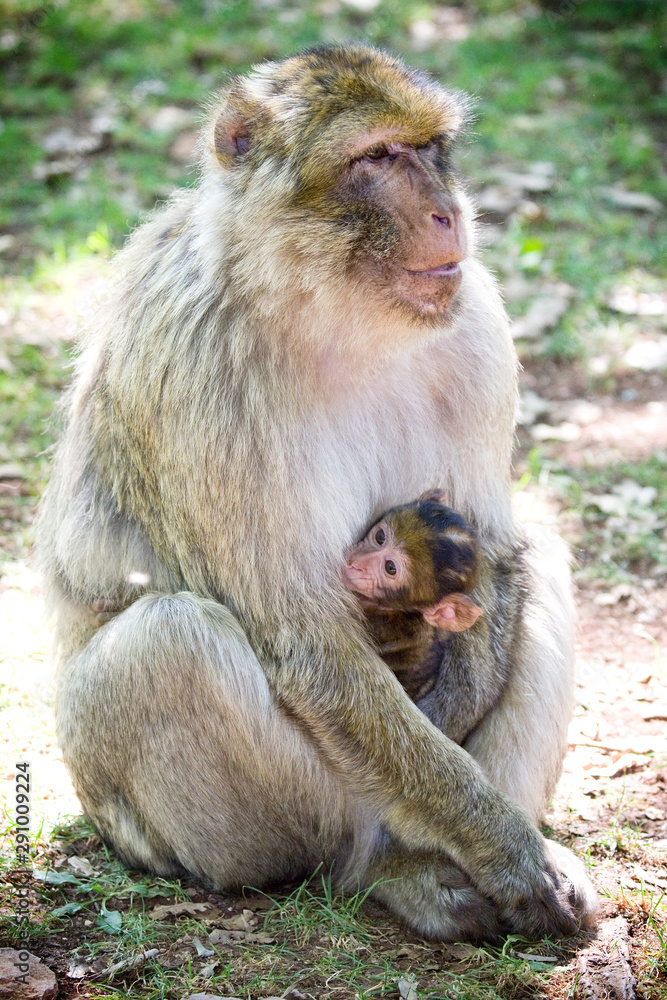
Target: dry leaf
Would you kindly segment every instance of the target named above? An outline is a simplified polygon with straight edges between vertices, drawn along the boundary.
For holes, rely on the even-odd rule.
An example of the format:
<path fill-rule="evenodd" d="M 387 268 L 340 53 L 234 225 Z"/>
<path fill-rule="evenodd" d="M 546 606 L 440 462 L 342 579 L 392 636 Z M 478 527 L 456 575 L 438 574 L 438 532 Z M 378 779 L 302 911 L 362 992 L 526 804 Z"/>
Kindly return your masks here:
<path fill-rule="evenodd" d="M 209 940 L 212 945 L 218 945 L 229 946 L 237 942 L 263 944 L 273 944 L 276 940 L 274 936 L 265 932 L 248 932 L 237 930 L 227 930 L 215 929 L 210 932 L 209 936 Z"/>
<path fill-rule="evenodd" d="M 160 920 L 168 916 L 177 916 L 183 914 L 194 916 L 199 913 L 205 912 L 211 909 L 211 904 L 205 903 L 182 902 L 156 906 L 148 915 L 154 920 Z"/>
<path fill-rule="evenodd" d="M 203 967 L 200 971 L 199 975 L 204 978 L 210 979 L 214 974 L 217 967 L 220 966 L 220 963 L 217 959 Z"/>
<path fill-rule="evenodd" d="M 664 889 L 667 889 L 667 878 L 658 876 L 657 874 L 649 872 L 642 868 L 635 863 L 632 867 L 636 878 L 642 882 Z"/>
<path fill-rule="evenodd" d="M 212 945 L 216 946 L 229 946 L 233 943 L 230 934 L 224 930 L 216 929 L 209 932 L 209 940 Z"/>
<path fill-rule="evenodd" d="M 456 943 L 440 946 L 438 949 L 446 961 L 457 961 L 474 960 L 474 964 L 483 964 L 489 960 L 489 954 L 482 949 L 470 944 Z"/>
<path fill-rule="evenodd" d="M 105 977 L 112 977 L 119 972 L 131 969 L 138 969 L 144 966 L 146 960 L 157 956 L 159 952 L 158 948 L 154 948 L 130 958 L 124 959 L 108 967 L 104 972 Z"/>
<path fill-rule="evenodd" d="M 276 942 L 275 936 L 265 932 L 259 932 L 255 933 L 235 931 L 228 932 L 233 939 L 243 941 L 247 943 L 268 944 L 272 944 Z"/>
<path fill-rule="evenodd" d="M 66 974 L 68 978 L 77 979 L 81 979 L 92 971 L 92 966 L 87 963 L 71 963 Z"/>
<path fill-rule="evenodd" d="M 421 961 L 428 949 L 424 946 L 418 946 L 410 944 L 404 944 L 395 951 L 390 953 L 394 958 L 407 958 L 416 961 Z"/>
<path fill-rule="evenodd" d="M 227 930 L 251 931 L 257 926 L 258 920 L 250 909 L 244 909 L 242 913 L 228 918 L 223 918 L 218 922 Z"/>
<path fill-rule="evenodd" d="M 406 978 L 400 977 L 397 984 L 400 996 L 401 996 L 402 1000 L 418 1000 L 418 996 L 416 988 L 417 982 L 414 977 Z"/>
<path fill-rule="evenodd" d="M 68 863 L 71 868 L 87 876 L 93 876 L 96 874 L 91 864 L 87 859 L 74 856 L 68 858 Z"/>
<path fill-rule="evenodd" d="M 199 957 L 212 957 L 215 953 L 212 949 L 206 948 L 202 943 L 198 937 L 193 937 L 192 942 L 193 947 L 195 948 Z"/>

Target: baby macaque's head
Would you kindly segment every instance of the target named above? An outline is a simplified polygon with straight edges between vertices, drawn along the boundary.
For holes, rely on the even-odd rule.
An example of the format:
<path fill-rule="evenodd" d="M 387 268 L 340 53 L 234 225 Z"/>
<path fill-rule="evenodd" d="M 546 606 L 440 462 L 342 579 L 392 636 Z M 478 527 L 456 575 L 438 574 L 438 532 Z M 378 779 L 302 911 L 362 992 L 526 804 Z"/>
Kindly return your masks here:
<path fill-rule="evenodd" d="M 470 627 L 482 613 L 482 609 L 465 594 L 475 586 L 479 571 L 479 553 L 475 530 L 461 515 L 443 504 L 441 493 L 430 493 L 417 501 L 388 510 L 370 529 L 364 538 L 348 552 L 342 575 L 345 585 L 358 596 L 366 611 L 420 611 L 429 624 L 448 631 L 462 631 Z"/>

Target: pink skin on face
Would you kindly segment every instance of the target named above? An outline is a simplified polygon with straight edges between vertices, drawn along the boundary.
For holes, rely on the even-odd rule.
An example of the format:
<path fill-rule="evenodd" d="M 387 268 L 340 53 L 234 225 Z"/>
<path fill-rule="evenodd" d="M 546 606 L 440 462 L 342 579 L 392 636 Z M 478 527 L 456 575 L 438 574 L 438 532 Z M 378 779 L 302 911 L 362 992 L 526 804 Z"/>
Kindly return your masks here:
<path fill-rule="evenodd" d="M 388 548 L 385 550 L 352 556 L 343 567 L 343 580 L 346 586 L 352 591 L 368 598 L 381 598 L 387 591 L 401 589 L 404 573 L 403 561 L 406 557 L 397 549 Z M 393 575 L 387 570 L 387 565 L 396 569 Z"/>
<path fill-rule="evenodd" d="M 389 606 L 382 604 L 382 598 L 387 598 L 389 592 L 399 590 L 409 576 L 408 558 L 400 545 L 396 546 L 390 526 L 383 521 L 373 527 L 364 538 L 351 551 L 342 569 L 342 578 L 345 585 L 362 599 L 372 603 L 372 607 L 378 610 L 392 610 Z M 482 609 L 466 595 L 453 592 L 431 607 L 423 610 L 424 619 L 433 626 L 447 632 L 457 632 L 469 629 L 482 613 Z"/>
<path fill-rule="evenodd" d="M 398 590 L 403 586 L 407 571 L 407 556 L 400 546 L 394 544 L 390 529 L 385 522 L 381 522 L 372 528 L 362 541 L 350 552 L 342 571 L 343 581 L 348 588 L 358 594 L 369 599 L 377 600 L 390 591 Z"/>

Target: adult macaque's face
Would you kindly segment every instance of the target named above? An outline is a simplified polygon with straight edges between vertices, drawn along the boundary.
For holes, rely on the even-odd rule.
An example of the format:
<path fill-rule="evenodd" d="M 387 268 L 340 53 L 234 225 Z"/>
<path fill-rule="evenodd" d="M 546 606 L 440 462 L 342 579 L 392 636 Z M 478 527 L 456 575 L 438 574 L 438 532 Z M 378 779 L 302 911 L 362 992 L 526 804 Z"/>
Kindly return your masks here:
<path fill-rule="evenodd" d="M 367 137 L 367 144 L 353 156 L 343 184 L 342 200 L 350 200 L 351 213 L 367 224 L 364 230 L 365 253 L 359 255 L 357 266 L 370 281 L 388 291 L 393 299 L 420 315 L 439 315 L 449 308 L 461 282 L 461 263 L 467 255 L 468 242 L 463 216 L 455 194 L 450 189 L 452 178 L 447 168 L 442 139 L 437 137 L 418 147 L 380 135 Z"/>

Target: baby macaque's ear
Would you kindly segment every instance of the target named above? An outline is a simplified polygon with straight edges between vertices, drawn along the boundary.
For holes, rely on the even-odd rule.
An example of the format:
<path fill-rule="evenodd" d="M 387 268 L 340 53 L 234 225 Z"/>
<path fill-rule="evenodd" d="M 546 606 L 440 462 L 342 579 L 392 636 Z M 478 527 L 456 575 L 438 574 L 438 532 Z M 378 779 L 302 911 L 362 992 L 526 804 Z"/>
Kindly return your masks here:
<path fill-rule="evenodd" d="M 433 501 L 445 505 L 447 501 L 447 495 L 443 490 L 433 489 L 424 492 L 419 498 L 420 501 Z"/>
<path fill-rule="evenodd" d="M 458 593 L 453 593 L 444 598 L 437 604 L 423 611 L 423 617 L 429 624 L 445 631 L 458 632 L 469 629 L 483 613 L 482 608 L 466 595 Z"/>

